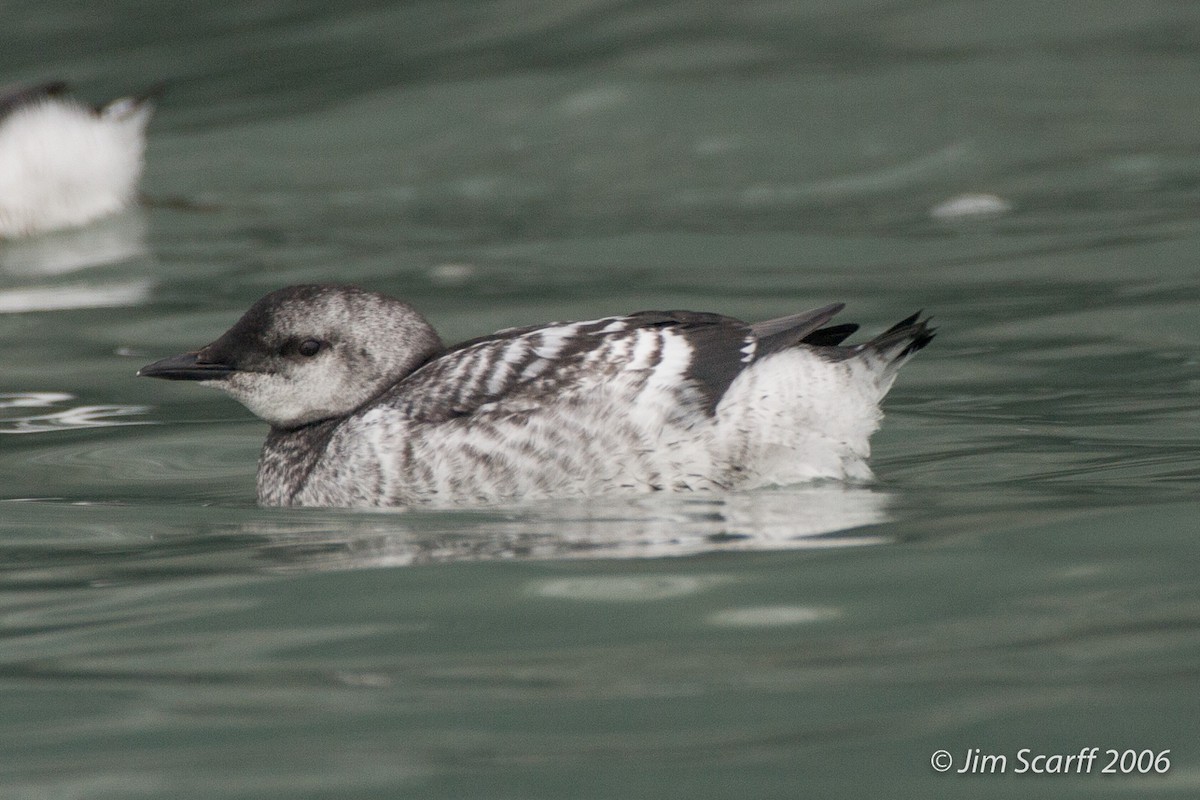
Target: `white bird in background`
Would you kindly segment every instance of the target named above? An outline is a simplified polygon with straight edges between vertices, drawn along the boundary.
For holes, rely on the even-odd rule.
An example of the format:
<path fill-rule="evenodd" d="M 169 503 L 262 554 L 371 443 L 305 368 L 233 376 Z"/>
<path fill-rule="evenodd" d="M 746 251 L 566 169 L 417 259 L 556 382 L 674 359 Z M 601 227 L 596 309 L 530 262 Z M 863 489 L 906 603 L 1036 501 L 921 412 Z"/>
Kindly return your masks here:
<path fill-rule="evenodd" d="M 143 166 L 145 132 L 160 86 L 136 96 L 122 97 L 96 108 L 67 96 L 64 82 L 55 82 L 0 91 L 0 239 L 28 236 L 60 229 L 79 227 L 123 210 L 135 201 Z"/>
<path fill-rule="evenodd" d="M 198 382 L 227 392 L 272 426 L 258 466 L 258 500 L 265 505 L 370 506 L 470 504 L 632 492 L 744 489 L 816 479 L 868 479 L 869 438 L 880 423 L 879 405 L 904 361 L 934 337 L 926 322 L 913 315 L 862 344 L 843 346 L 856 324 L 827 325 L 842 305 L 752 324 L 716 314 L 681 311 L 650 311 L 601 319 L 509 329 L 447 348 L 425 318 L 404 302 L 353 287 L 310 285 L 278 290 L 257 301 L 229 331 L 201 350 L 163 359 L 143 368 L 138 375 Z"/>

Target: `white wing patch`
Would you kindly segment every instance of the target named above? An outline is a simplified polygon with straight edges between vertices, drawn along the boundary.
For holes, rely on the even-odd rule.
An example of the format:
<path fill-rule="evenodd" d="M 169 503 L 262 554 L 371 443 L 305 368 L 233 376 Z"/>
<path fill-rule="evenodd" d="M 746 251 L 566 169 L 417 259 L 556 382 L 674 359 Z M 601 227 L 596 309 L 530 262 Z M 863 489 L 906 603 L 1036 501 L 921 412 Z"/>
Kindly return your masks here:
<path fill-rule="evenodd" d="M 659 332 L 651 330 L 638 330 L 636 334 L 632 353 L 629 362 L 629 368 L 636 370 L 651 369 L 657 365 L 656 359 L 659 354 L 661 336 Z"/>
<path fill-rule="evenodd" d="M 623 317 L 621 318 L 615 318 L 599 331 L 601 333 L 609 333 L 620 332 L 628 329 L 628 319 Z"/>
<path fill-rule="evenodd" d="M 486 390 L 488 394 L 495 395 L 499 393 L 506 387 L 514 371 L 515 365 L 519 364 L 530 351 L 529 343 L 522 337 L 510 343 L 502 352 L 499 359 L 494 361 L 491 366 L 491 373 L 487 381 Z"/>
<path fill-rule="evenodd" d="M 536 338 L 540 340 L 534 347 L 535 354 L 541 359 L 554 359 L 560 354 L 568 342 L 574 339 L 579 329 L 585 323 L 577 322 L 540 329 L 541 330 L 525 335 L 530 338 Z"/>
<path fill-rule="evenodd" d="M 685 337 L 669 329 L 657 332 L 661 342 L 661 355 L 658 366 L 654 371 L 653 379 L 655 383 L 677 385 L 687 371 L 693 361 L 694 349 Z"/>

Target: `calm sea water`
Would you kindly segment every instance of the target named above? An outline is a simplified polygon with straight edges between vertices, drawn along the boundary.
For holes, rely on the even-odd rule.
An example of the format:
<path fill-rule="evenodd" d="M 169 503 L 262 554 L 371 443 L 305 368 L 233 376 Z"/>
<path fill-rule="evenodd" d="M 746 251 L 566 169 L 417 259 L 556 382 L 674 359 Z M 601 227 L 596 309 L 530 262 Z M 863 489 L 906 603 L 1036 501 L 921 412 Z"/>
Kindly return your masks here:
<path fill-rule="evenodd" d="M 13 0 L 0 7 L 0 83 L 64 76 L 93 101 L 169 80 L 150 134 L 145 209 L 74 233 L 0 245 L 0 793 L 6 798 L 393 798 L 1194 797 L 1200 790 L 1200 586 L 1197 581 L 1200 331 L 1200 8 L 1183 3 L 603 3 L 597 2 L 160 4 Z M 668 497 L 457 512 L 280 511 L 253 506 L 253 469 L 265 427 L 220 394 L 132 378 L 142 363 L 210 341 L 266 290 L 301 281 L 350 281 L 408 298 L 452 341 L 517 324 L 682 306 L 758 319 L 841 300 L 870 332 L 922 307 L 936 316 L 941 334 L 900 376 L 875 445 L 877 485 L 795 487 L 730 496 Z M 1072 773 L 1031 775 L 1030 759 L 1095 749 L 1095 762 L 1032 761 Z M 949 775 L 930 765 L 939 749 L 950 754 Z"/>

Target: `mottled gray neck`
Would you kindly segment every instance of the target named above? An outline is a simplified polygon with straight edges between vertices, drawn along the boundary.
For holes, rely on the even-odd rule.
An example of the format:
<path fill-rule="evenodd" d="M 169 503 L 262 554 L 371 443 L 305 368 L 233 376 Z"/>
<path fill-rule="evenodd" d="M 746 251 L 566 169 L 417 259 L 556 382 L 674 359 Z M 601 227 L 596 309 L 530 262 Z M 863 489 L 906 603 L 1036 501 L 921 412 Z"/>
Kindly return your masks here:
<path fill-rule="evenodd" d="M 269 506 L 283 506 L 293 504 L 296 496 L 304 487 L 317 463 L 325 451 L 340 419 L 331 419 L 291 429 L 272 427 L 261 452 L 257 476 L 257 494 L 259 504 Z"/>

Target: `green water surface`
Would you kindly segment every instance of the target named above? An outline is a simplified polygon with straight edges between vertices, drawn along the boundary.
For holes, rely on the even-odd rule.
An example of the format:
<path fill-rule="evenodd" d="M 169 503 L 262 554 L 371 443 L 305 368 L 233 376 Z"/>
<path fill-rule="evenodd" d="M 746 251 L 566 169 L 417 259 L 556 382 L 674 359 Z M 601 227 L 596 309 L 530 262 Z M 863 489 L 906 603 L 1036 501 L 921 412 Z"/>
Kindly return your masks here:
<path fill-rule="evenodd" d="M 0 798 L 411 798 L 1194 797 L 1200 790 L 1200 603 L 1197 478 L 1200 473 L 1200 43 L 1200 6 L 1162 2 L 814 2 L 165 3 L 17 1 L 0 6 L 0 83 L 65 77 L 96 102 L 166 79 L 168 86 L 150 130 L 144 208 L 81 230 L 0 246 Z M 940 334 L 901 374 L 874 442 L 877 485 L 792 487 L 722 497 L 661 497 L 450 512 L 256 509 L 254 463 L 266 426 L 219 393 L 132 377 L 147 361 L 209 342 L 266 290 L 304 281 L 352 282 L 407 298 L 452 342 L 509 326 L 657 308 L 694 308 L 759 320 L 841 300 L 869 333 L 924 307 Z M 1017 754 L 1077 754 L 1095 746 L 1101 753 L 1087 773 L 1018 775 Z M 1166 754 L 1162 773 L 1104 774 L 1108 751 Z M 971 753 L 1005 757 L 1004 774 L 957 773 Z M 991 213 L 957 214 L 945 202 L 988 194 Z M 943 748 L 954 762 L 948 775 L 930 765 Z"/>

